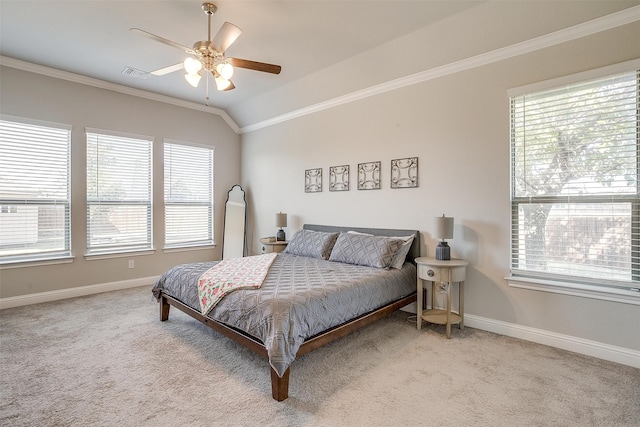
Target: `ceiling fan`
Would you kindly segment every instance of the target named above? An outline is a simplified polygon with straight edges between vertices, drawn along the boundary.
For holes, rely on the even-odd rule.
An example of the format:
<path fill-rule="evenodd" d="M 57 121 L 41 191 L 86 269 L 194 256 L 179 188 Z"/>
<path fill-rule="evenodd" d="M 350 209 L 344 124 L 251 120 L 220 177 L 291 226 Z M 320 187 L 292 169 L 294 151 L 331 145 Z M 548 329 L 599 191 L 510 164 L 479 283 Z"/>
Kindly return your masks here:
<path fill-rule="evenodd" d="M 218 91 L 226 91 L 236 88 L 231 80 L 235 67 L 248 69 L 275 74 L 279 74 L 282 66 L 236 58 L 227 58 L 224 54 L 228 47 L 242 34 L 242 30 L 233 24 L 226 21 L 212 40 L 211 38 L 211 17 L 217 10 L 217 5 L 210 3 L 202 3 L 202 9 L 208 18 L 208 39 L 195 42 L 191 48 L 161 37 L 138 28 L 129 29 L 151 39 L 179 49 L 190 55 L 184 62 L 176 64 L 153 71 L 149 74 L 160 76 L 183 69 L 186 71 L 185 76 L 186 81 L 193 87 L 197 87 L 202 76 L 202 70 L 206 71 L 207 95 L 208 101 L 208 73 L 212 73 Z"/>

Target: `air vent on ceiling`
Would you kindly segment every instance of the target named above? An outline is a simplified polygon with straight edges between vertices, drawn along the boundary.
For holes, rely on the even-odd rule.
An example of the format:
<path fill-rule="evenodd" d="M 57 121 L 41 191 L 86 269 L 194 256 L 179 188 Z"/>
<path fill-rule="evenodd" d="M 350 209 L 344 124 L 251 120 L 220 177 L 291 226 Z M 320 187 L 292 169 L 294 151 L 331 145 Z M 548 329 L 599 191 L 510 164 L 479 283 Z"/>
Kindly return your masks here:
<path fill-rule="evenodd" d="M 123 69 L 122 74 L 137 78 L 146 79 L 149 77 L 149 73 L 145 71 L 139 70 L 128 66 Z"/>

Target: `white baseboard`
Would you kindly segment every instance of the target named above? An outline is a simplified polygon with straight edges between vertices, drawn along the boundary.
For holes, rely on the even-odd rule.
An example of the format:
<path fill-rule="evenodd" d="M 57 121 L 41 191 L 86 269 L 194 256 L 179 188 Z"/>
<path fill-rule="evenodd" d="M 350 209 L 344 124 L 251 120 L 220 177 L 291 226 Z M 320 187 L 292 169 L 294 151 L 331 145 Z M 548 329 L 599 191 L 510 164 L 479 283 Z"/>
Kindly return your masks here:
<path fill-rule="evenodd" d="M 155 276 L 153 277 L 148 277 L 91 285 L 37 293 L 5 298 L 0 298 L 0 310 L 4 309 L 54 301 L 71 298 L 136 287 L 148 285 L 152 286 L 159 277 Z"/>
<path fill-rule="evenodd" d="M 640 368 L 640 351 L 619 347 L 598 342 L 538 329 L 499 321 L 469 314 L 465 314 L 465 326 L 471 327 L 503 335 L 525 340 L 606 360 L 638 368 Z"/>

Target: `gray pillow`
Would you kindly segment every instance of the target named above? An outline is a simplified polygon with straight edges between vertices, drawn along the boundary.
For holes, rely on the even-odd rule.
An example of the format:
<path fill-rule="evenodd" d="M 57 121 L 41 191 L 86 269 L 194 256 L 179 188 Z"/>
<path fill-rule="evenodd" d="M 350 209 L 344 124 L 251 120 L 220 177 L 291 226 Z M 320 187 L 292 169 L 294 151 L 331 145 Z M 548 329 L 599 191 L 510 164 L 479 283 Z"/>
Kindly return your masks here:
<path fill-rule="evenodd" d="M 403 266 L 415 236 L 413 235 L 408 235 L 410 236 L 398 237 L 393 236 L 391 237 L 403 240 L 403 243 L 401 247 L 396 253 L 389 267 L 397 269 L 401 269 Z M 349 231 L 346 233 L 353 234 L 373 236 L 373 234 L 366 233 L 355 231 Z"/>
<path fill-rule="evenodd" d="M 331 252 L 329 260 L 333 261 L 366 266 L 382 268 L 389 268 L 393 260 L 396 253 L 401 247 L 404 241 L 400 239 L 387 237 L 361 234 L 347 233 L 340 233 Z"/>
<path fill-rule="evenodd" d="M 324 259 L 328 259 L 339 233 L 322 232 L 303 229 L 296 232 L 283 252 L 308 257 Z"/>

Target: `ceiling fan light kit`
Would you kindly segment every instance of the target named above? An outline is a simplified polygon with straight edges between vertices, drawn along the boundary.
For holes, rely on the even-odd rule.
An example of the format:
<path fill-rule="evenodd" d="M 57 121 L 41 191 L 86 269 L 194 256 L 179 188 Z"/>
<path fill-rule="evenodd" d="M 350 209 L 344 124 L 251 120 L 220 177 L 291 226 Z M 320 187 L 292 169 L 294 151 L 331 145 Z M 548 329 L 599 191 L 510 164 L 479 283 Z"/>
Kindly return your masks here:
<path fill-rule="evenodd" d="M 185 79 L 192 87 L 197 87 L 201 79 L 203 69 L 212 75 L 219 91 L 225 91 L 236 88 L 231 79 L 234 73 L 234 67 L 249 69 L 274 74 L 280 74 L 281 66 L 236 58 L 226 58 L 224 54 L 228 47 L 242 34 L 242 30 L 233 24 L 226 21 L 212 40 L 211 38 L 211 17 L 217 10 L 217 6 L 212 3 L 202 3 L 202 9 L 208 18 L 208 40 L 198 41 L 191 48 L 137 28 L 131 28 L 131 31 L 136 31 L 149 38 L 179 49 L 192 56 L 186 58 L 183 63 L 174 65 L 150 72 L 157 77 L 184 68 L 185 72 Z M 208 84 L 207 86 L 207 100 L 208 98 Z"/>

